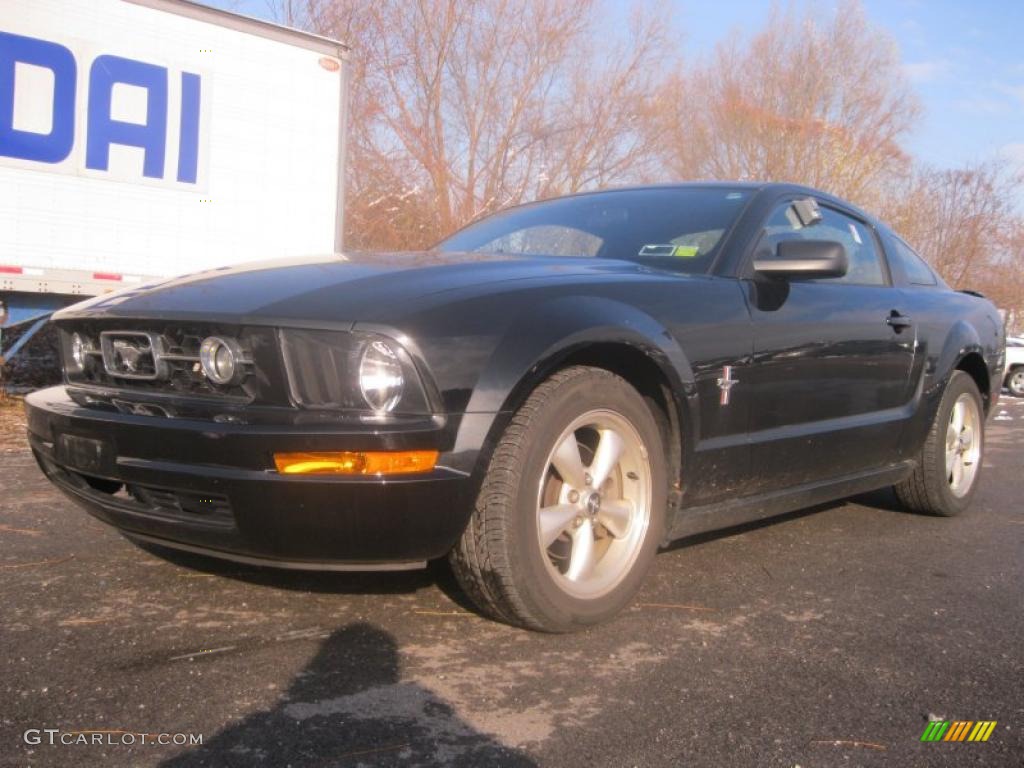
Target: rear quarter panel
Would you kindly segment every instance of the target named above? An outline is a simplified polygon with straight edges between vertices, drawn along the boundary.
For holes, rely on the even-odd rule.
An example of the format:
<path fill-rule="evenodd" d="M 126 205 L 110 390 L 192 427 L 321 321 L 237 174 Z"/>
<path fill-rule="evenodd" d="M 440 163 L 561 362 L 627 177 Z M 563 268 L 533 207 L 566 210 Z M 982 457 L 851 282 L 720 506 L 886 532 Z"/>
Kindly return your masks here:
<path fill-rule="evenodd" d="M 902 451 L 905 456 L 913 456 L 919 451 L 931 426 L 946 386 L 953 372 L 969 354 L 978 354 L 984 360 L 988 375 L 988 387 L 981 387 L 986 411 L 990 412 L 999 396 L 1004 335 L 1001 320 L 995 307 L 986 299 L 938 287 L 923 287 L 909 286 L 901 289 L 903 309 L 914 321 L 916 350 L 911 376 L 913 397 L 917 400 L 914 414 L 908 423 L 902 442 Z"/>

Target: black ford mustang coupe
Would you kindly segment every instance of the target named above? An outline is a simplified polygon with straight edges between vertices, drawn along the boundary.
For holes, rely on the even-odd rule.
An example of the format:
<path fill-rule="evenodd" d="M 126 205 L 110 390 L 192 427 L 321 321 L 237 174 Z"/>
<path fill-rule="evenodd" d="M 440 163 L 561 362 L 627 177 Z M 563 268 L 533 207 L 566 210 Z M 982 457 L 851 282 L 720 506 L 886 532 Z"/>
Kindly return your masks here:
<path fill-rule="evenodd" d="M 687 184 L 582 194 L 513 208 L 472 224 L 429 251 L 409 254 L 341 255 L 210 271 L 87 301 L 55 315 L 63 346 L 66 385 L 37 392 L 27 399 L 30 443 L 45 474 L 78 504 L 137 540 L 252 563 L 320 569 L 408 569 L 447 556 L 462 586 L 483 611 L 500 620 L 541 630 L 568 631 L 606 620 L 632 599 L 659 546 L 670 540 L 890 485 L 911 510 L 949 516 L 966 509 L 979 483 L 986 415 L 997 403 L 1005 337 L 997 310 L 983 297 L 953 291 L 887 226 L 834 197 L 803 187 L 775 184 Z"/>

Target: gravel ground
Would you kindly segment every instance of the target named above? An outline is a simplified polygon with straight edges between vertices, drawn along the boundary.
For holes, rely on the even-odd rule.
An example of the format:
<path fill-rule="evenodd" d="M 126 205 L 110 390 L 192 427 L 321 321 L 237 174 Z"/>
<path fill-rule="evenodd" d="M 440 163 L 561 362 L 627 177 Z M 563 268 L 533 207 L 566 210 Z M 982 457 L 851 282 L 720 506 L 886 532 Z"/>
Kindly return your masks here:
<path fill-rule="evenodd" d="M 983 486 L 970 512 L 952 520 L 900 513 L 887 492 L 677 544 L 659 556 L 639 600 L 615 623 L 575 636 L 543 636 L 495 624 L 473 615 L 443 569 L 403 574 L 303 574 L 254 569 L 140 549 L 73 506 L 49 486 L 22 445 L 20 410 L 0 408 L 0 434 L 18 438 L 0 443 L 3 500 L 0 506 L 0 670 L 0 765 L 248 766 L 329 765 L 785 766 L 1019 766 L 1024 764 L 1024 615 L 1024 510 L 1020 482 L 1024 469 L 1024 401 L 1005 398 L 990 423 Z M 999 721 L 988 743 L 920 743 L 928 718 Z M 98 731 L 113 744 L 25 744 L 25 730 Z M 141 734 L 202 733 L 203 747 L 140 745 Z"/>

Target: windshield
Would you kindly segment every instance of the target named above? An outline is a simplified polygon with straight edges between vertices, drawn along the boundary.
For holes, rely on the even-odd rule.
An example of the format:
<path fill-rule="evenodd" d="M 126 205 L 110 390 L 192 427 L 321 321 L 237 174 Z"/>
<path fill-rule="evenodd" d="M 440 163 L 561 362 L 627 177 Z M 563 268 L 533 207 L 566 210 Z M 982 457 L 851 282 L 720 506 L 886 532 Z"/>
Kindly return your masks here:
<path fill-rule="evenodd" d="M 605 192 L 550 200 L 510 209 L 493 215 L 466 227 L 435 247 L 442 251 L 565 257 L 595 257 L 631 260 L 660 268 L 699 274 L 709 269 L 723 236 L 738 216 L 752 190 L 716 186 L 637 189 Z"/>

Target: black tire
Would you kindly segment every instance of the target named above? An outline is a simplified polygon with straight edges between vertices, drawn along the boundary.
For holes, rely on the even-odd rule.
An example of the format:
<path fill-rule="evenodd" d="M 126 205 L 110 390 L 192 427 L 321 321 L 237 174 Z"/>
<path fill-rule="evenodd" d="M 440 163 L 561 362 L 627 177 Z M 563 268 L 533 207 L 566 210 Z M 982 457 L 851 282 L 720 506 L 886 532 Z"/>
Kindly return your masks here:
<path fill-rule="evenodd" d="M 577 366 L 561 370 L 538 386 L 511 420 L 494 451 L 469 524 L 448 558 L 460 586 L 485 614 L 510 624 L 547 632 L 572 632 L 608 620 L 626 606 L 640 587 L 664 535 L 667 486 L 664 440 L 659 421 L 643 397 L 622 378 L 604 369 Z M 651 477 L 650 516 L 634 559 L 619 584 L 604 595 L 585 599 L 566 593 L 559 585 L 537 537 L 538 486 L 548 469 L 548 458 L 560 436 L 576 419 L 595 409 L 606 409 L 627 420 L 642 441 Z"/>
<path fill-rule="evenodd" d="M 969 506 L 978 487 L 981 475 L 984 449 L 984 411 L 980 393 L 972 377 L 964 372 L 957 370 L 952 375 L 944 393 L 931 428 L 920 453 L 913 473 L 905 480 L 893 487 L 903 507 L 913 512 L 943 516 L 956 516 Z M 976 469 L 969 489 L 959 497 L 953 493 L 946 469 L 946 437 L 953 406 L 963 394 L 973 398 L 979 415 L 978 426 L 980 443 Z"/>
<path fill-rule="evenodd" d="M 1024 366 L 1014 366 L 1007 375 L 1005 381 L 1006 386 L 1010 393 L 1018 397 L 1024 397 Z"/>

